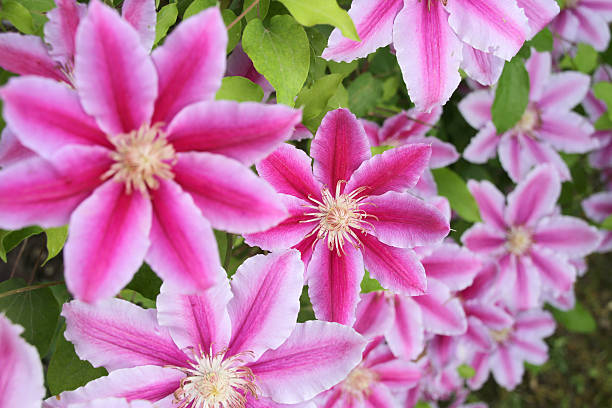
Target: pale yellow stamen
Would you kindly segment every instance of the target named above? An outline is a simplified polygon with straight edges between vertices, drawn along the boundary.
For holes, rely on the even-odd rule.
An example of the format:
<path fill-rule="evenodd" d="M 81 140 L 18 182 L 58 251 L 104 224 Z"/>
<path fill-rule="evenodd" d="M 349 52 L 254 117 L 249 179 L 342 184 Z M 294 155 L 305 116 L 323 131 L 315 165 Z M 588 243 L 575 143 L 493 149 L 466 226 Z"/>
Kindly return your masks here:
<path fill-rule="evenodd" d="M 516 255 L 521 255 L 527 251 L 531 246 L 533 242 L 531 232 L 525 227 L 521 226 L 518 226 L 511 228 L 507 235 L 506 246 L 507 250 Z"/>
<path fill-rule="evenodd" d="M 428 11 L 431 11 L 431 5 L 434 0 L 427 0 L 427 3 Z M 445 7 L 447 4 L 448 0 L 441 0 L 441 2 Z M 418 0 L 420 1 L 422 0 Z"/>
<path fill-rule="evenodd" d="M 360 399 L 366 397 L 370 394 L 372 384 L 378 381 L 378 375 L 370 369 L 363 367 L 357 367 L 351 371 L 348 376 L 341 385 L 342 391 L 351 395 L 352 396 Z"/>
<path fill-rule="evenodd" d="M 367 187 L 361 187 L 353 191 L 349 194 L 341 194 L 341 185 L 346 182 L 342 180 L 337 183 L 336 190 L 334 195 L 326 188 L 322 190 L 322 202 L 310 197 L 308 198 L 317 205 L 310 205 L 306 207 L 316 210 L 305 215 L 314 217 L 300 222 L 319 222 L 315 228 L 308 236 L 317 233 L 317 238 L 315 242 L 322 239 L 327 239 L 327 245 L 330 252 L 335 250 L 339 256 L 343 251 L 344 242 L 348 242 L 357 248 L 361 246 L 361 242 L 355 231 L 357 230 L 364 234 L 367 233 L 366 227 L 373 229 L 373 225 L 365 219 L 368 217 L 377 218 L 373 215 L 368 214 L 360 207 L 369 204 L 362 201 L 368 196 L 359 196 Z"/>
<path fill-rule="evenodd" d="M 527 107 L 523 115 L 519 121 L 515 126 L 515 129 L 528 136 L 534 137 L 534 131 L 538 129 L 541 123 L 540 114 L 538 110 L 532 107 Z"/>
<path fill-rule="evenodd" d="M 505 328 L 501 330 L 492 330 L 491 329 L 490 334 L 494 341 L 500 343 L 505 342 L 508 338 L 510 336 L 511 330 L 510 328 Z"/>
<path fill-rule="evenodd" d="M 125 184 L 126 193 L 130 194 L 134 189 L 145 193 L 147 189 L 155 189 L 159 187 L 159 178 L 172 179 L 174 176 L 171 170 L 176 161 L 175 149 L 167 142 L 165 134 L 161 128 L 161 123 L 152 126 L 144 125 L 139 129 L 126 134 L 121 134 L 108 138 L 116 149 L 110 154 L 114 162 L 111 167 L 101 178 L 106 179 L 112 177 L 114 181 Z"/>

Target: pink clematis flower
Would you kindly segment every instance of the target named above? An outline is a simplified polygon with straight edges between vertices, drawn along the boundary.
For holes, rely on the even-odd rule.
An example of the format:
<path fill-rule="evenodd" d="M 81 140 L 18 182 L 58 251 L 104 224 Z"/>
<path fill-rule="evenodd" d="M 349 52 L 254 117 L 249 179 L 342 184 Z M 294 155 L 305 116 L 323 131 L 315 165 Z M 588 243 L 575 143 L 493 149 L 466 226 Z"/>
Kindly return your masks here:
<path fill-rule="evenodd" d="M 44 41 L 38 36 L 13 33 L 0 33 L 0 67 L 12 72 L 22 75 L 31 75 L 40 76 L 72 84 L 76 44 L 77 27 L 86 14 L 87 8 L 85 4 L 78 3 L 74 0 L 56 0 L 56 7 L 46 14 L 49 20 L 44 27 Z M 155 0 L 124 0 L 122 7 L 122 16 L 138 33 L 142 46 L 150 51 L 154 43 L 156 19 Z"/>
<path fill-rule="evenodd" d="M 23 331 L 23 327 L 11 323 L 5 315 L 0 313 L 0 407 L 5 408 L 13 407 L 28 408 L 40 408 L 41 401 L 45 394 L 45 389 L 43 383 L 43 370 L 38 353 L 34 347 L 26 342 L 20 335 Z"/>
<path fill-rule="evenodd" d="M 427 111 L 446 102 L 461 80 L 458 70 L 461 66 L 470 76 L 486 85 L 496 82 L 500 75 L 504 60 L 509 60 L 516 54 L 523 44 L 545 26 L 560 10 L 555 0 L 508 0 L 493 2 L 482 0 L 358 0 L 353 2 L 349 14 L 355 23 L 361 41 L 357 42 L 343 37 L 338 29 L 332 32 L 327 47 L 322 54 L 323 58 L 339 61 L 350 61 L 368 54 L 393 42 L 409 95 L 418 110 Z"/>
<path fill-rule="evenodd" d="M 263 232 L 245 235 L 246 242 L 268 250 L 278 250 L 293 247 L 299 249 L 306 264 L 310 298 L 317 318 L 349 324 L 353 322 L 365 265 L 382 286 L 405 295 L 421 295 L 427 290 L 425 272 L 412 247 L 439 243 L 449 232 L 449 222 L 437 208 L 405 192 L 416 184 L 428 161 L 431 147 L 421 144 L 399 147 L 372 157 L 365 130 L 348 110 L 339 109 L 326 114 L 311 145 L 311 154 L 314 159 L 314 178 L 309 157 L 291 145 L 283 145 L 268 157 L 257 164 L 258 173 L 282 195 L 291 215 L 277 226 Z"/>
<path fill-rule="evenodd" d="M 598 144 L 598 148 L 589 154 L 589 161 L 592 166 L 599 169 L 604 169 L 612 167 L 612 130 L 600 130 L 593 133 L 593 138 L 597 140 Z M 594 124 L 607 110 L 607 105 L 602 101 L 595 97 L 594 92 L 590 89 L 582 104 L 590 119 Z M 596 71 L 593 76 L 593 83 L 608 81 L 612 81 L 612 67 L 605 65 L 601 65 Z"/>
<path fill-rule="evenodd" d="M 600 192 L 589 197 L 582 202 L 582 207 L 588 218 L 596 222 L 601 223 L 612 214 L 612 192 Z M 602 240 L 597 250 L 599 252 L 607 252 L 612 251 L 612 231 L 606 230 L 608 231 L 602 231 Z"/>
<path fill-rule="evenodd" d="M 612 1 L 608 0 L 565 0 L 563 10 L 555 17 L 550 26 L 551 30 L 555 36 L 555 49 L 564 52 L 577 43 L 586 43 L 591 45 L 598 51 L 603 51 L 607 49 L 610 39 L 610 33 L 608 25 L 612 20 Z"/>
<path fill-rule="evenodd" d="M 208 9 L 182 23 L 150 57 L 141 45 L 138 33 L 110 8 L 94 0 L 79 27 L 76 37 L 75 91 L 58 82 L 46 78 L 28 77 L 15 78 L 0 90 L 6 121 L 21 143 L 38 155 L 10 166 L 0 172 L 0 226 L 8 230 L 34 224 L 49 227 L 70 224 L 64 255 L 66 281 L 70 291 L 79 299 L 92 302 L 114 295 L 127 283 L 144 260 L 175 289 L 193 292 L 210 286 L 223 276 L 211 227 L 234 232 L 254 232 L 273 226 L 286 216 L 286 211 L 272 188 L 252 173 L 247 166 L 264 157 L 290 136 L 302 113 L 287 107 L 212 100 L 223 76 L 227 33 L 218 8 Z"/>
<path fill-rule="evenodd" d="M 470 180 L 468 186 L 478 205 L 484 222 L 476 224 L 464 233 L 461 239 L 467 248 L 477 253 L 490 256 L 499 263 L 503 294 L 508 305 L 513 309 L 529 309 L 539 305 L 542 288 L 558 293 L 566 292 L 571 288 L 576 276 L 576 269 L 569 260 L 574 258 L 584 256 L 595 250 L 599 246 L 600 236 L 597 230 L 578 218 L 555 214 L 555 204 L 560 194 L 561 184 L 555 170 L 549 165 L 541 165 L 534 169 L 515 189 L 508 197 L 507 207 L 503 195 L 497 188 L 487 181 L 477 182 Z"/>
<path fill-rule="evenodd" d="M 497 133 L 491 118 L 491 108 L 494 98 L 493 92 L 486 90 L 472 92 L 459 103 L 459 109 L 469 124 L 479 130 L 478 134 L 473 138 L 463 154 L 466 159 L 475 163 L 484 163 L 498 153 L 502 166 L 513 181 L 517 182 L 523 179 L 532 167 L 541 163 L 549 163 L 555 167 L 562 180 L 571 180 L 569 169 L 556 150 L 571 153 L 583 153 L 591 150 L 597 146 L 597 141 L 592 137 L 593 127 L 585 118 L 570 110 L 584 99 L 589 87 L 589 77 L 581 73 L 571 71 L 551 74 L 551 54 L 533 52 L 526 65 L 530 78 L 529 104 L 522 117 L 514 128 L 501 135 Z"/>
<path fill-rule="evenodd" d="M 157 313 L 118 299 L 107 300 L 96 306 L 77 301 L 66 304 L 62 313 L 67 323 L 66 338 L 73 342 L 79 356 L 90 361 L 94 366 L 104 366 L 110 371 L 109 375 L 93 381 L 79 389 L 62 393 L 45 401 L 45 408 L 65 407 L 70 404 L 108 397 L 157 401 L 156 406 L 201 408 L 212 407 L 277 407 L 307 401 L 344 379 L 359 362 L 365 346 L 365 340 L 351 328 L 336 323 L 315 321 L 296 324 L 303 282 L 303 265 L 297 251 L 291 250 L 269 255 L 258 255 L 247 260 L 235 274 L 230 287 L 226 281 L 196 295 L 183 295 L 168 291 L 164 285 L 157 299 Z"/>

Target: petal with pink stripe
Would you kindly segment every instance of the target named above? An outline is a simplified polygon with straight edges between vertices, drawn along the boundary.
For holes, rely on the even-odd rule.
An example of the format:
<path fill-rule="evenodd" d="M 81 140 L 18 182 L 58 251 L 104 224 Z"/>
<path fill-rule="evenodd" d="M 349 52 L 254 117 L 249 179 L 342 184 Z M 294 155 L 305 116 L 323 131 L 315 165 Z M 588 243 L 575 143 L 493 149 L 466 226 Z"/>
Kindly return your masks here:
<path fill-rule="evenodd" d="M 531 39 L 534 36 L 550 23 L 560 10 L 559 6 L 555 0 L 517 0 L 518 6 L 523 9 L 528 20 L 528 22 L 531 32 L 527 39 Z M 584 6 L 582 2 L 580 6 Z"/>
<path fill-rule="evenodd" d="M 46 15 L 49 20 L 44 27 L 44 36 L 46 41 L 51 47 L 50 55 L 68 65 L 69 67 L 74 62 L 75 50 L 75 39 L 78 25 L 86 13 L 87 9 L 86 5 L 73 0 L 56 0 L 56 8 L 49 11 Z"/>
<path fill-rule="evenodd" d="M 155 4 L 155 0 L 124 0 L 121 10 L 123 18 L 131 24 L 138 33 L 140 37 L 142 45 L 147 51 L 151 50 L 155 39 L 155 30 L 157 17 Z"/>
<path fill-rule="evenodd" d="M 36 153 L 26 147 L 19 141 L 14 132 L 11 131 L 9 127 L 5 127 L 2 132 L 0 138 L 0 167 L 5 168 L 9 166 L 20 162 L 26 159 L 35 157 Z"/>
<path fill-rule="evenodd" d="M 419 306 L 411 297 L 396 295 L 394 298 L 394 322 L 385 335 L 388 344 L 394 355 L 405 360 L 411 360 L 416 358 L 423 351 L 424 345 L 424 339 L 423 318 L 421 310 Z"/>
<path fill-rule="evenodd" d="M 470 141 L 469 145 L 466 148 L 463 153 L 464 158 L 469 161 L 475 163 L 485 163 L 490 159 L 496 156 L 497 150 L 501 140 L 493 123 L 489 121 Z M 501 157 L 501 151 L 500 153 L 500 159 Z"/>
<path fill-rule="evenodd" d="M 505 204 L 505 197 L 497 188 L 497 187 L 487 180 L 485 180 L 478 182 L 474 180 L 469 180 L 467 184 L 469 190 L 477 202 L 481 216 L 484 222 L 492 226 L 501 231 L 505 231 L 507 228 L 504 218 Z"/>
<path fill-rule="evenodd" d="M 547 82 L 537 103 L 538 108 L 544 112 L 551 111 L 569 111 L 581 102 L 585 97 L 588 91 L 590 84 L 590 78 L 586 75 L 582 73 L 570 71 L 560 73 L 552 74 Z"/>
<path fill-rule="evenodd" d="M 534 241 L 539 245 L 555 251 L 561 252 L 569 257 L 580 257 L 588 255 L 598 247 L 600 240 L 600 235 L 597 229 L 589 225 L 584 221 L 576 217 L 562 216 L 556 216 L 545 220 L 538 224 L 535 230 L 533 237 Z"/>
<path fill-rule="evenodd" d="M 423 317 L 423 322 L 425 330 L 446 336 L 454 336 L 462 334 L 467 330 L 467 320 L 460 302 L 457 298 L 452 298 L 450 291 L 445 285 L 431 278 L 427 280 L 427 291 L 425 295 L 413 297 L 413 300 L 420 306 Z"/>
<path fill-rule="evenodd" d="M 467 122 L 475 129 L 479 129 L 492 120 L 491 113 L 491 109 L 494 99 L 494 93 L 487 89 L 482 89 L 471 92 L 459 102 L 458 107 L 459 110 Z"/>
<path fill-rule="evenodd" d="M 501 75 L 504 66 L 505 60 L 492 54 L 481 51 L 467 44 L 464 44 L 462 53 L 463 57 L 461 63 L 461 67 L 469 77 L 477 81 L 482 85 L 489 86 L 497 83 Z"/>
<path fill-rule="evenodd" d="M 462 290 L 471 285 L 475 276 L 481 267 L 481 262 L 478 257 L 467 249 L 453 243 L 442 243 L 440 246 L 436 247 L 432 253 L 421 259 L 426 275 L 435 279 L 443 283 L 450 289 L 454 291 Z"/>
<path fill-rule="evenodd" d="M 0 66 L 6 70 L 22 75 L 33 75 L 40 76 L 60 81 L 68 82 L 66 75 L 62 73 L 60 65 L 54 60 L 50 56 L 46 47 L 41 38 L 31 35 L 26 36 L 16 33 L 0 33 Z"/>

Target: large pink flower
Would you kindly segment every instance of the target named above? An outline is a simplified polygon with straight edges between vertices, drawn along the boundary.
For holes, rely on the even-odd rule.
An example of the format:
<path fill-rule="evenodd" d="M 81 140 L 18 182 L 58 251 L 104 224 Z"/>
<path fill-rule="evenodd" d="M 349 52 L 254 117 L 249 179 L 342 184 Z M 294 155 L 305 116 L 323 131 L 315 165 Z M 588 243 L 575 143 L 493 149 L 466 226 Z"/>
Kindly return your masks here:
<path fill-rule="evenodd" d="M 352 329 L 335 323 L 315 321 L 296 323 L 303 283 L 303 265 L 296 250 L 266 256 L 259 255 L 249 259 L 239 268 L 232 280 L 231 291 L 227 280 L 197 295 L 183 295 L 168 291 L 164 285 L 157 299 L 157 313 L 118 299 L 107 300 L 95 306 L 77 301 L 65 305 L 62 313 L 67 323 L 66 338 L 73 342 L 79 356 L 90 361 L 93 365 L 106 367 L 111 373 L 76 390 L 63 393 L 46 401 L 44 407 L 65 407 L 69 404 L 105 397 L 121 397 L 131 400 L 159 401 L 159 406 L 196 407 L 276 407 L 280 404 L 294 404 L 306 401 L 341 381 L 359 362 L 365 346 L 365 340 Z"/>
<path fill-rule="evenodd" d="M 548 163 L 554 166 L 562 180 L 570 180 L 571 176 L 569 170 L 557 150 L 569 153 L 584 153 L 596 147 L 598 142 L 592 137 L 593 127 L 587 119 L 571 110 L 586 97 L 590 82 L 589 76 L 572 71 L 551 74 L 551 53 L 538 53 L 534 51 L 527 63 L 527 68 L 530 78 L 529 104 L 519 122 L 510 130 L 501 135 L 497 133 L 491 118 L 491 108 L 495 94 L 489 90 L 480 90 L 471 93 L 459 103 L 459 109 L 468 123 L 479 131 L 467 147 L 463 154 L 466 159 L 475 163 L 483 163 L 498 154 L 502 165 L 512 180 L 516 182 L 520 181 L 535 164 Z"/>
<path fill-rule="evenodd" d="M 555 48 L 562 52 L 564 52 L 576 43 L 586 43 L 592 45 L 596 50 L 601 51 L 606 50 L 610 41 L 610 32 L 608 24 L 612 21 L 612 1 L 608 0 L 565 0 L 563 9 L 555 18 L 551 24 L 551 30 L 555 35 Z"/>
<path fill-rule="evenodd" d="M 300 119 L 301 112 L 282 106 L 212 100 L 220 84 L 225 65 L 226 30 L 217 7 L 207 10 L 183 22 L 150 57 L 142 46 L 137 32 L 109 7 L 94 0 L 79 27 L 76 37 L 75 91 L 58 82 L 46 78 L 26 77 L 12 79 L 0 92 L 8 125 L 22 144 L 36 152 L 36 156 L 9 166 L 0 173 L 0 227 L 10 229 L 36 224 L 47 228 L 71 223 L 64 253 L 66 281 L 71 292 L 79 299 L 91 302 L 114 295 L 129 281 L 144 259 L 174 288 L 190 292 L 208 287 L 223 276 L 211 227 L 238 233 L 259 231 L 276 224 L 286 216 L 286 211 L 273 189 L 247 168 L 286 140 Z"/>
<path fill-rule="evenodd" d="M 477 253 L 493 257 L 499 263 L 506 303 L 514 309 L 526 309 L 538 306 L 541 302 L 540 296 L 542 287 L 556 294 L 567 292 L 571 288 L 576 276 L 576 269 L 570 260 L 591 253 L 599 246 L 600 236 L 597 230 L 578 218 L 555 214 L 555 204 L 560 194 L 561 186 L 557 173 L 550 165 L 541 165 L 532 171 L 516 188 L 508 197 L 507 207 L 503 195 L 497 188 L 487 181 L 477 182 L 470 180 L 468 186 L 480 209 L 480 213 L 484 222 L 476 224 L 464 233 L 462 240 L 466 247 Z"/>
<path fill-rule="evenodd" d="M 307 267 L 307 283 L 316 316 L 320 319 L 352 324 L 365 265 L 373 276 L 386 288 L 407 295 L 423 294 L 426 289 L 426 280 L 423 266 L 411 248 L 440 242 L 449 230 L 448 220 L 433 206 L 405 192 L 416 184 L 428 161 L 431 147 L 417 144 L 396 148 L 372 157 L 365 131 L 353 114 L 343 108 L 326 114 L 311 146 L 311 154 L 314 159 L 314 178 L 309 156 L 290 145 L 284 145 L 258 164 L 257 171 L 282 195 L 291 215 L 279 225 L 261 233 L 247 234 L 245 238 L 248 243 L 269 250 L 277 250 L 294 247 L 300 250 Z"/>
<path fill-rule="evenodd" d="M 554 0 L 502 0 L 496 1 L 476 0 L 357 0 L 352 3 L 349 13 L 355 23 L 361 42 L 354 41 L 343 37 L 338 29 L 333 31 L 322 57 L 339 61 L 350 61 L 373 52 L 378 48 L 393 43 L 409 94 L 417 109 L 427 111 L 446 102 L 461 80 L 458 70 L 462 67 L 473 78 L 486 85 L 496 82 L 503 66 L 503 60 L 509 60 L 516 54 L 523 44 L 545 26 L 560 10 Z"/>

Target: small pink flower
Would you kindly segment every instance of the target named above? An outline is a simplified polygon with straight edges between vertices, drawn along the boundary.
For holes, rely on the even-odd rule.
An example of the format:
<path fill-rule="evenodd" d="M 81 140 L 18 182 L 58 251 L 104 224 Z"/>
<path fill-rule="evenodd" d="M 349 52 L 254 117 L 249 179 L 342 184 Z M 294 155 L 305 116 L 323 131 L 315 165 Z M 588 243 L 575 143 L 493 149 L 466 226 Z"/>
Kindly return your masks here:
<path fill-rule="evenodd" d="M 560 194 L 561 186 L 557 173 L 550 165 L 542 165 L 535 168 L 515 189 L 508 197 L 507 206 L 505 198 L 499 190 L 488 181 L 477 182 L 470 180 L 467 185 L 479 206 L 483 223 L 477 223 L 463 234 L 462 241 L 467 248 L 479 254 L 491 256 L 498 262 L 501 274 L 500 285 L 508 305 L 517 309 L 526 309 L 538 306 L 541 302 L 540 295 L 542 288 L 560 294 L 570 290 L 576 276 L 576 268 L 571 264 L 571 259 L 584 256 L 595 250 L 599 244 L 600 236 L 597 230 L 578 218 L 555 214 L 555 204 Z"/>
<path fill-rule="evenodd" d="M 550 26 L 551 30 L 555 35 L 555 48 L 562 52 L 564 52 L 576 43 L 586 43 L 592 45 L 597 51 L 603 51 L 607 49 L 610 39 L 610 33 L 608 25 L 612 20 L 612 1 L 608 0 L 565 0 L 563 10 L 555 17 Z"/>
<path fill-rule="evenodd" d="M 18 140 L 37 155 L 8 166 L 0 172 L 0 227 L 13 229 L 35 224 L 46 228 L 70 224 L 64 255 L 66 281 L 71 292 L 79 299 L 92 302 L 114 295 L 127 283 L 144 260 L 175 289 L 193 292 L 210 286 L 223 276 L 211 227 L 237 233 L 261 231 L 281 221 L 286 215 L 286 210 L 271 187 L 252 173 L 248 167 L 265 156 L 287 139 L 300 119 L 301 112 L 282 106 L 212 100 L 220 85 L 225 66 L 226 29 L 218 9 L 211 8 L 185 21 L 149 56 L 137 32 L 113 10 L 94 0 L 76 33 L 75 90 L 50 79 L 30 76 L 15 78 L 0 90 L 6 121 Z"/>
<path fill-rule="evenodd" d="M 589 77 L 581 73 L 569 71 L 551 74 L 551 53 L 538 53 L 533 51 L 526 67 L 530 77 L 529 103 L 522 117 L 514 128 L 501 135 L 497 133 L 491 118 L 491 108 L 495 94 L 489 90 L 480 90 L 471 93 L 459 103 L 459 109 L 470 125 L 479 130 L 463 153 L 466 159 L 475 163 L 483 163 L 499 154 L 499 158 L 503 167 L 513 181 L 517 182 L 523 179 L 529 170 L 537 164 L 549 163 L 555 167 L 562 180 L 571 180 L 569 169 L 556 150 L 571 153 L 583 153 L 591 150 L 597 146 L 596 140 L 592 138 L 593 127 L 585 118 L 571 110 L 585 98 L 590 82 Z"/>
<path fill-rule="evenodd" d="M 227 280 L 197 295 L 183 295 L 168 291 L 165 285 L 157 299 L 157 311 L 144 309 L 119 299 L 106 300 L 95 306 L 76 301 L 64 305 L 62 315 L 67 319 L 66 338 L 74 343 L 77 354 L 97 367 L 103 366 L 110 371 L 109 375 L 93 381 L 81 388 L 46 399 L 45 408 L 65 407 L 69 404 L 107 397 L 123 397 L 130 401 L 140 399 L 168 406 L 200 408 L 209 407 L 276 407 L 280 404 L 296 404 L 309 400 L 344 379 L 358 364 L 365 346 L 365 340 L 352 329 L 336 323 L 315 321 L 296 323 L 300 305 L 299 299 L 303 285 L 303 265 L 297 251 L 291 250 L 275 254 L 254 256 L 239 267 L 230 284 Z"/>
<path fill-rule="evenodd" d="M 412 247 L 439 243 L 449 230 L 448 221 L 437 208 L 407 193 L 406 189 L 413 188 L 428 163 L 431 147 L 421 144 L 402 146 L 372 157 L 365 131 L 353 114 L 343 108 L 326 114 L 311 146 L 311 154 L 314 159 L 314 178 L 309 157 L 304 152 L 285 144 L 257 165 L 258 173 L 281 194 L 291 215 L 277 226 L 263 232 L 245 235 L 246 242 L 268 250 L 278 250 L 293 247 L 299 249 L 306 264 L 310 298 L 317 318 L 349 324 L 353 322 L 365 265 L 371 273 L 384 287 L 406 295 L 424 294 L 426 287 L 425 272 Z"/>

